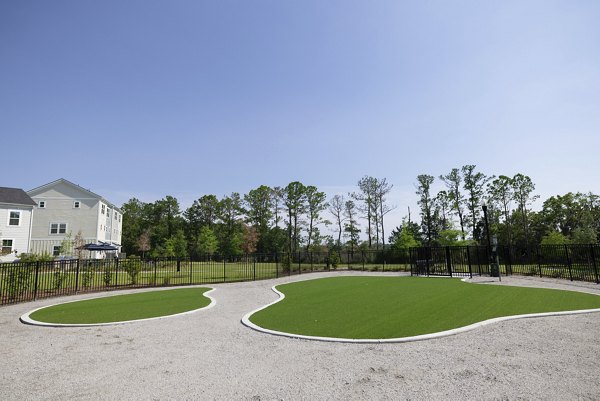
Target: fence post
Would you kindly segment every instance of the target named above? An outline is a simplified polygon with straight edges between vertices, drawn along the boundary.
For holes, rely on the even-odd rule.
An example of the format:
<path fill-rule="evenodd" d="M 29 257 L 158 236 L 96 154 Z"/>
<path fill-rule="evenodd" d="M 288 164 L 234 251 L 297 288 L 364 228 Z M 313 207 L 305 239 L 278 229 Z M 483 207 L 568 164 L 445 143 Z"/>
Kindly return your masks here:
<path fill-rule="evenodd" d="M 599 284 L 600 283 L 599 278 L 596 261 L 595 258 L 594 245 L 592 244 L 590 244 L 590 251 L 592 259 L 592 263 L 594 271 L 595 276 L 595 280 L 596 284 Z"/>
<path fill-rule="evenodd" d="M 154 285 L 156 288 L 157 284 L 157 267 L 156 258 L 154 261 Z"/>
<path fill-rule="evenodd" d="M 256 278 L 256 255 L 253 255 L 253 279 L 255 282 Z"/>
<path fill-rule="evenodd" d="M 119 263 L 119 259 L 115 259 L 115 286 L 118 286 L 118 273 Z"/>
<path fill-rule="evenodd" d="M 38 286 L 39 273 L 41 261 L 37 261 L 35 267 L 35 272 L 34 291 L 34 300 L 38 299 L 37 298 Z"/>
<path fill-rule="evenodd" d="M 541 279 L 542 277 L 541 258 L 540 251 L 540 247 L 536 247 L 537 261 L 538 263 L 539 275 Z"/>
<path fill-rule="evenodd" d="M 570 281 L 573 281 L 572 273 L 571 262 L 568 247 L 565 243 L 564 246 L 567 261 L 568 269 L 569 273 Z"/>
<path fill-rule="evenodd" d="M 362 270 L 363 272 L 365 268 L 365 264 L 364 251 L 361 251 L 362 265 Z"/>
<path fill-rule="evenodd" d="M 508 259 L 507 272 L 505 273 L 512 275 L 512 247 L 509 243 L 508 250 Z M 509 272 L 510 269 L 510 274 Z"/>
<path fill-rule="evenodd" d="M 280 277 L 279 276 L 278 273 L 278 254 L 279 253 L 275 252 L 275 256 L 276 270 L 276 278 Z"/>
<path fill-rule="evenodd" d="M 226 259 L 224 255 L 223 256 L 223 282 L 226 282 Z"/>
<path fill-rule="evenodd" d="M 448 246 L 446 246 L 446 259 L 447 269 L 450 276 L 451 278 L 452 276 L 452 266 L 450 254 L 450 247 Z"/>
<path fill-rule="evenodd" d="M 351 266 L 350 251 L 347 251 L 347 258 L 348 270 L 352 270 Z"/>
<path fill-rule="evenodd" d="M 191 254 L 189 258 L 190 274 L 190 285 L 192 285 L 193 281 L 193 260 Z"/>
<path fill-rule="evenodd" d="M 76 278 L 75 289 L 75 293 L 79 292 L 78 291 L 79 279 L 80 267 L 80 263 L 79 257 L 76 261 Z"/>
<path fill-rule="evenodd" d="M 472 268 L 470 254 L 470 250 L 468 244 L 466 248 L 467 254 L 467 258 L 469 270 L 469 275 L 472 280 L 473 275 L 472 274 Z"/>

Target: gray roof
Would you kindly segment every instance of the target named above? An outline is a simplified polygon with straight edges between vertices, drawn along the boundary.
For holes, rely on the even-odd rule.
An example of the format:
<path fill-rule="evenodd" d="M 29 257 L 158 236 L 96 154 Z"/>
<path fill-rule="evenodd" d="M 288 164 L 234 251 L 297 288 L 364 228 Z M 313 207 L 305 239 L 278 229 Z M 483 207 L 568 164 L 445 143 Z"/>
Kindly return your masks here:
<path fill-rule="evenodd" d="M 0 203 L 3 203 L 19 205 L 26 205 L 37 206 L 36 202 L 31 199 L 24 190 L 17 188 L 0 187 Z"/>

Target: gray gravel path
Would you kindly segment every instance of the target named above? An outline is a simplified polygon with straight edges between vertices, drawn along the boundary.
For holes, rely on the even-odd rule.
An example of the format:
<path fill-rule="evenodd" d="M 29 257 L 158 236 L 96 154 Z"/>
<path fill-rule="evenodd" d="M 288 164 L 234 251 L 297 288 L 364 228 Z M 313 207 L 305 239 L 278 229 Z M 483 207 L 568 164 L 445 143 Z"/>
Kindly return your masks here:
<path fill-rule="evenodd" d="M 600 400 L 600 313 L 508 321 L 457 335 L 433 340 L 398 344 L 354 344 L 317 342 L 272 336 L 256 332 L 242 325 L 239 320 L 245 313 L 278 298 L 270 289 L 273 284 L 331 275 L 348 274 L 338 272 L 245 283 L 217 284 L 212 294 L 218 303 L 213 309 L 189 315 L 159 320 L 93 328 L 49 328 L 24 325 L 17 318 L 31 309 L 61 301 L 56 299 L 0 307 L 0 400 L 197 400 L 347 400 L 351 399 L 414 400 L 430 399 L 449 400 L 477 399 L 482 400 Z M 501 285 L 520 285 L 577 290 L 600 294 L 600 285 L 530 278 L 504 277 Z M 63 299 L 89 298 L 90 294 Z"/>

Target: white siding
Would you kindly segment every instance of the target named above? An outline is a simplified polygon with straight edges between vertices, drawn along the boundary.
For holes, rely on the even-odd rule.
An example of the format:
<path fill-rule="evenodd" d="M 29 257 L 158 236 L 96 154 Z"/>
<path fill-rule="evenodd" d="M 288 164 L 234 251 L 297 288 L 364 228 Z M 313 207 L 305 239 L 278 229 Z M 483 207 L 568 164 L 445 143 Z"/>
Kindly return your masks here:
<path fill-rule="evenodd" d="M 14 251 L 16 250 L 18 254 L 29 252 L 30 236 L 30 227 L 32 219 L 32 209 L 22 206 L 0 205 L 0 246 L 3 239 L 13 240 L 12 249 L 13 251 L 11 255 L 0 256 L 0 261 L 12 261 L 15 257 Z M 18 226 L 9 226 L 9 215 L 10 211 L 16 211 L 20 212 L 20 220 Z"/>

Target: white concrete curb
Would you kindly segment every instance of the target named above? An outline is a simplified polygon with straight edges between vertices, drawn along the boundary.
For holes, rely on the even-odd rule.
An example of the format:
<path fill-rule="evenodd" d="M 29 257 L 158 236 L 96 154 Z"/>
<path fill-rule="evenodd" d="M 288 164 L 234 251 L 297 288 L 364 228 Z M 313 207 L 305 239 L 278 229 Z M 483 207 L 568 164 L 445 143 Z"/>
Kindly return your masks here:
<path fill-rule="evenodd" d="M 22 323 L 36 326 L 55 327 L 84 327 L 105 326 L 126 324 L 136 322 L 155 320 L 190 314 L 212 308 L 216 305 L 216 300 L 208 294 L 216 290 L 215 288 L 204 286 L 202 287 L 210 288 L 212 289 L 202 294 L 211 300 L 210 304 L 204 307 L 193 310 L 170 315 L 161 316 L 149 318 L 123 321 L 102 323 L 84 324 L 66 324 L 42 322 L 31 319 L 30 315 L 36 311 L 58 305 L 95 299 L 104 298 L 106 297 L 98 297 L 69 301 L 45 306 L 35 309 L 24 314 L 19 319 Z M 171 288 L 160 290 L 158 291 L 164 291 L 175 290 L 179 288 Z M 129 294 L 120 294 L 124 296 Z M 121 296 L 119 295 L 110 295 L 113 296 Z"/>
<path fill-rule="evenodd" d="M 427 340 L 445 337 L 469 331 L 491 324 L 498 323 L 504 321 L 529 318 L 582 314 L 600 312 L 600 309 L 594 309 L 570 311 L 540 313 L 515 315 L 490 319 L 458 328 L 435 333 L 407 337 L 380 339 L 359 339 L 310 336 L 284 332 L 266 329 L 255 324 L 249 320 L 250 316 L 283 300 L 286 296 L 279 291 L 273 285 L 272 290 L 279 295 L 280 298 L 269 304 L 248 313 L 241 319 L 242 324 L 257 331 L 273 335 L 301 339 L 330 342 L 357 343 L 400 343 Z M 467 283 L 471 278 L 464 278 L 460 280 Z"/>

